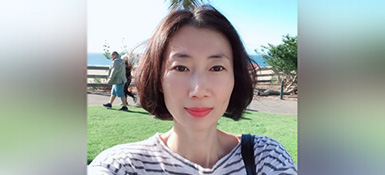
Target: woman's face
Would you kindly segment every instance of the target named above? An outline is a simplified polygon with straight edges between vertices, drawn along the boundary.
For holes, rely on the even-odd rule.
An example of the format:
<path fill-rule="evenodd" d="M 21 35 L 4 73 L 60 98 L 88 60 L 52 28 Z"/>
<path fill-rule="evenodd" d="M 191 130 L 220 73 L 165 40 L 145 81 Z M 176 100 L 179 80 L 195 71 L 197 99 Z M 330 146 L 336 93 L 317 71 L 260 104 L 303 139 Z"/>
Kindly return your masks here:
<path fill-rule="evenodd" d="M 166 107 L 174 119 L 174 127 L 181 127 L 196 130 L 207 129 L 211 127 L 216 127 L 217 122 L 227 109 L 234 84 L 233 61 L 231 45 L 225 36 L 215 30 L 198 28 L 187 25 L 179 29 L 170 40 L 167 46 L 164 56 L 165 63 L 163 67 L 162 86 Z"/>

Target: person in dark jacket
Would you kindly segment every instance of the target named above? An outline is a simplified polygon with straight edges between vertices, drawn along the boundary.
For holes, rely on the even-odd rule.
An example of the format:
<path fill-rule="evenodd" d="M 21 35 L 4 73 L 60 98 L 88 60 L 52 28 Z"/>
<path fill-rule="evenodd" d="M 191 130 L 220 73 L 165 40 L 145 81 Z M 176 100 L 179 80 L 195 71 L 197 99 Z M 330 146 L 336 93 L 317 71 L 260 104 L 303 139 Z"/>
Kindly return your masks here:
<path fill-rule="evenodd" d="M 126 72 L 126 76 L 127 82 L 126 81 L 124 88 L 124 92 L 126 101 L 127 103 L 127 96 L 130 96 L 133 100 L 135 104 L 137 101 L 137 97 L 129 90 L 131 81 L 132 81 L 131 71 L 132 69 L 132 65 L 129 60 L 128 55 L 127 57 L 126 55 L 122 57 L 125 63 Z"/>

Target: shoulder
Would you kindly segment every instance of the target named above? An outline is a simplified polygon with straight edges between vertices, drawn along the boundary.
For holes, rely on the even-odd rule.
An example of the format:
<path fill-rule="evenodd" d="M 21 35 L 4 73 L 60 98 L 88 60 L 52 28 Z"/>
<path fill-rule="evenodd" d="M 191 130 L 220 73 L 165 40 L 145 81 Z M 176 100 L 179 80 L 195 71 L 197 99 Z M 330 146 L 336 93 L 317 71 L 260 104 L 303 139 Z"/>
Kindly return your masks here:
<path fill-rule="evenodd" d="M 116 64 L 122 64 L 120 63 L 124 62 L 121 58 L 117 58 L 113 60 L 113 63 Z"/>
<path fill-rule="evenodd" d="M 137 173 L 137 169 L 140 168 L 137 161 L 143 160 L 143 157 L 151 158 L 157 151 L 157 144 L 154 138 L 152 137 L 144 141 L 132 143 L 124 144 L 117 145 L 106 150 L 101 153 L 92 161 L 88 167 L 88 171 L 96 174 L 104 174 L 101 172 L 105 172 L 105 174 L 118 174 L 128 172 L 133 174 Z"/>
<path fill-rule="evenodd" d="M 254 143 L 254 153 L 255 161 L 257 172 L 264 172 L 268 174 L 274 174 L 278 172 L 281 173 L 293 174 L 297 174 L 297 168 L 292 158 L 284 146 L 276 140 L 272 138 L 264 136 L 255 136 Z"/>

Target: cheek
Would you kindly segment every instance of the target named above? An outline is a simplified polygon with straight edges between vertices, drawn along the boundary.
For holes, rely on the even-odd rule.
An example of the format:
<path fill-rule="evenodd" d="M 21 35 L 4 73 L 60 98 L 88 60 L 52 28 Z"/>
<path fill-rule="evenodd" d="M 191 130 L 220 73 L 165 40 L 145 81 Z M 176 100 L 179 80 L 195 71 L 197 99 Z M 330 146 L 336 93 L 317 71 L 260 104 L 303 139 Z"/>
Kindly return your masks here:
<path fill-rule="evenodd" d="M 172 102 L 172 99 L 179 99 L 186 95 L 187 84 L 186 80 L 188 79 L 178 76 L 173 75 L 175 74 L 169 73 L 165 73 L 162 80 L 162 88 L 166 102 L 171 100 Z"/>
<path fill-rule="evenodd" d="M 230 97 L 231 94 L 234 87 L 234 77 L 232 73 L 231 72 L 228 74 L 224 75 L 210 78 L 209 82 L 211 83 L 213 88 L 212 88 L 215 92 L 220 93 L 219 95 L 226 99 L 226 98 Z"/>
<path fill-rule="evenodd" d="M 221 88 L 221 95 L 220 97 L 222 102 L 223 108 L 222 110 L 225 110 L 222 112 L 225 112 L 227 108 L 230 101 L 231 95 L 234 88 L 234 84 L 235 82 L 233 74 L 230 75 L 232 76 L 228 76 L 223 83 Z"/>

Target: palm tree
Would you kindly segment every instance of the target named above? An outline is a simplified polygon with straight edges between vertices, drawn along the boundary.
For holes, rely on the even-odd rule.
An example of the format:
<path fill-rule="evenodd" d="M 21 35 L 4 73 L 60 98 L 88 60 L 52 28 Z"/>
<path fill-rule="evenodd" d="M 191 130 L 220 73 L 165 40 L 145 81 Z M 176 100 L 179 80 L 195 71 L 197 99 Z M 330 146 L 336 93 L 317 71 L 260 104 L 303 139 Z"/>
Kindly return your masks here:
<path fill-rule="evenodd" d="M 175 10 L 178 9 L 182 9 L 191 10 L 203 4 L 204 4 L 204 0 L 171 0 L 170 3 L 169 9 Z M 206 1 L 209 2 L 209 0 Z"/>

